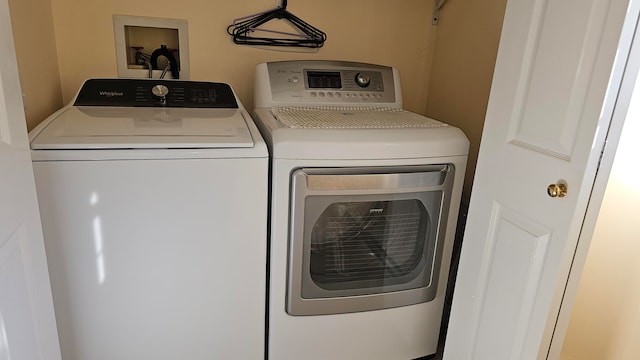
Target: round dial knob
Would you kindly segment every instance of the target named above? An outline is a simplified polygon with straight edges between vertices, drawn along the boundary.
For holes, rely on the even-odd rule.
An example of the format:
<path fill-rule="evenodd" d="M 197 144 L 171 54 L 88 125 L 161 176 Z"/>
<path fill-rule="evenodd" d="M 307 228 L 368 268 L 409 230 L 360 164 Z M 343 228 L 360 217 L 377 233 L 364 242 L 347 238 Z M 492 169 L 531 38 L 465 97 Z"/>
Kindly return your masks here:
<path fill-rule="evenodd" d="M 367 87 L 370 83 L 370 76 L 365 73 L 357 73 L 355 79 L 357 85 L 361 87 Z"/>
<path fill-rule="evenodd" d="M 169 92 L 169 90 L 167 86 L 163 85 L 156 85 L 152 87 L 152 92 L 155 96 L 163 98 L 166 97 Z"/>

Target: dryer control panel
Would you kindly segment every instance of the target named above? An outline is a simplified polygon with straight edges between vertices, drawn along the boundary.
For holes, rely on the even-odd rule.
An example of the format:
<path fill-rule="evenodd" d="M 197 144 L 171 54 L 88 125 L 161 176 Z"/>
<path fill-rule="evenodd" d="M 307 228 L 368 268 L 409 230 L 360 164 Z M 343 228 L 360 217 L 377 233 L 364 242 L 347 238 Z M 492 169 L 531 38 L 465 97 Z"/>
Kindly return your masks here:
<path fill-rule="evenodd" d="M 151 79 L 90 79 L 85 82 L 79 92 L 74 103 L 75 106 L 106 106 L 129 107 L 171 107 L 194 108 L 238 108 L 238 104 L 232 89 L 228 84 L 212 82 L 186 81 Z"/>
<path fill-rule="evenodd" d="M 281 103 L 298 103 L 306 106 L 315 104 L 330 105 L 369 105 L 373 104 L 384 105 L 397 103 L 401 97 L 399 93 L 399 82 L 393 68 L 379 65 L 352 62 L 336 61 L 282 61 L 266 63 L 258 65 L 256 85 L 256 102 L 260 102 L 260 92 L 268 92 L 275 106 Z M 267 87 L 260 82 L 268 83 Z"/>

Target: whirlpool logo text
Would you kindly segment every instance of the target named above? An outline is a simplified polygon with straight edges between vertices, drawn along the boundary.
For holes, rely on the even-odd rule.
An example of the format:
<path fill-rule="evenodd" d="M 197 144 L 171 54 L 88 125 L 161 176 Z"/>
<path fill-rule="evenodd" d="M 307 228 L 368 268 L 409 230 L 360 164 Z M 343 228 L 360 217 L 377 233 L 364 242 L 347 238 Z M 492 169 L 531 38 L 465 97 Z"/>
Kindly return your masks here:
<path fill-rule="evenodd" d="M 123 92 L 113 91 L 99 91 L 99 95 L 101 96 L 112 97 L 120 97 L 124 96 L 124 94 Z"/>

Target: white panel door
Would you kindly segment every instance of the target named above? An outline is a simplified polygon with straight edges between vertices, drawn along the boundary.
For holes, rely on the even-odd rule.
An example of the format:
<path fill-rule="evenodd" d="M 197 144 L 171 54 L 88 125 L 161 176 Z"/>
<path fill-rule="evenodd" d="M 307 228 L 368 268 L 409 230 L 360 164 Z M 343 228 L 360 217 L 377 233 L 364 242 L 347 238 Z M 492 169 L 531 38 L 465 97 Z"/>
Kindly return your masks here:
<path fill-rule="evenodd" d="M 39 215 L 38 211 L 20 87 L 7 0 L 0 0 L 0 267 L 0 360 L 19 360 L 60 359 L 60 354 Z"/>
<path fill-rule="evenodd" d="M 632 32 L 638 13 L 636 1 L 620 0 L 509 0 L 507 7 L 471 199 L 444 353 L 444 360 L 512 360 L 545 359 L 571 263 L 583 222 L 599 160 L 628 51 L 631 36 L 622 36 L 627 29 Z M 568 192 L 564 197 L 551 197 L 548 193 L 549 184 L 566 184 Z"/>

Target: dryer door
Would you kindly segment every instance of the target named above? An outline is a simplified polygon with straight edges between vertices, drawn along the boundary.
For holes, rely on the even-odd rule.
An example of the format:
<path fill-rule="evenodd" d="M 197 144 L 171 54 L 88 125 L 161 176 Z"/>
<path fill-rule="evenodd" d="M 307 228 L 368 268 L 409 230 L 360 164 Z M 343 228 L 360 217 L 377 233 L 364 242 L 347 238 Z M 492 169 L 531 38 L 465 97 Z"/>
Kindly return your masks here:
<path fill-rule="evenodd" d="M 446 225 L 454 173 L 453 165 L 442 165 L 372 168 L 306 168 L 296 170 L 292 175 L 292 200 L 290 218 L 290 238 L 288 276 L 287 312 L 292 315 L 310 315 L 355 312 L 414 304 L 433 300 L 436 294 Z"/>

